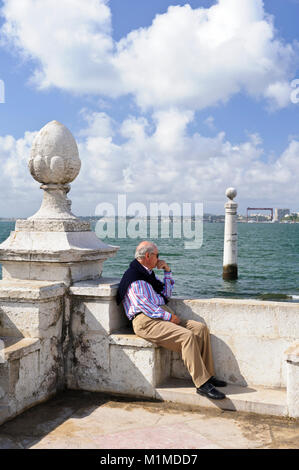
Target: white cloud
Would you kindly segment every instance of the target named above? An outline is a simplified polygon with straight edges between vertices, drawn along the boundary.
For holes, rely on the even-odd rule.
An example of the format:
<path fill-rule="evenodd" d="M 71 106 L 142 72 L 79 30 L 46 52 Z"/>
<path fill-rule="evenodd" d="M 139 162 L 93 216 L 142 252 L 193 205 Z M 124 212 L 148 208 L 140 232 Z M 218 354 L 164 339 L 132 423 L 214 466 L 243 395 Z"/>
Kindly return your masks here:
<path fill-rule="evenodd" d="M 172 107 L 196 110 L 228 101 L 231 96 L 242 91 L 258 98 L 264 97 L 277 107 L 286 106 L 290 101 L 288 97 L 288 84 L 295 54 L 293 45 L 284 43 L 278 39 L 270 17 L 265 14 L 262 0 L 221 0 L 209 8 L 192 9 L 189 5 L 181 6 L 171 6 L 166 13 L 156 16 L 151 26 L 133 31 L 117 44 L 112 37 L 112 19 L 108 0 L 42 0 L 4 0 L 3 14 L 6 20 L 3 29 L 7 44 L 12 44 L 27 57 L 35 60 L 36 66 L 33 79 L 37 87 L 44 88 L 53 86 L 76 93 L 91 93 L 109 97 L 132 93 L 140 108 L 165 109 Z"/>
<path fill-rule="evenodd" d="M 129 116 L 121 123 L 116 122 L 106 113 L 91 112 L 86 108 L 80 113 L 86 124 L 76 136 L 82 162 L 81 174 L 72 185 L 70 197 L 73 201 L 74 212 L 78 214 L 91 213 L 99 202 L 110 202 L 119 193 L 128 193 L 134 201 L 203 201 L 206 207 L 213 203 L 216 211 L 223 212 L 225 189 L 229 186 L 237 186 L 240 201 L 263 201 L 272 205 L 299 203 L 299 141 L 294 137 L 279 158 L 271 159 L 264 155 L 261 137 L 257 134 L 249 135 L 245 142 L 233 143 L 228 141 L 223 131 L 208 139 L 196 132 L 190 133 L 187 127 L 193 123 L 195 111 L 227 101 L 236 93 L 242 91 L 256 98 L 265 98 L 272 108 L 283 107 L 290 103 L 290 82 L 289 75 L 296 52 L 293 45 L 284 43 L 278 39 L 270 17 L 265 14 L 261 0 L 221 0 L 210 8 L 192 9 L 189 5 L 170 7 L 166 13 L 155 18 L 151 26 L 133 31 L 117 44 L 112 38 L 112 20 L 108 0 L 10 0 L 4 0 L 3 14 L 6 18 L 1 35 L 7 46 L 13 45 L 25 58 L 32 59 L 35 67 L 32 79 L 38 88 L 55 87 L 75 93 L 90 93 L 104 97 L 118 96 L 131 93 L 141 108 L 153 110 L 151 117 Z M 27 159 L 35 132 L 26 132 L 22 138 L 16 139 L 12 136 L 0 136 L 1 191 L 0 214 L 15 215 L 31 215 L 38 209 L 42 193 L 27 169 Z M 214 119 L 210 116 L 204 123 L 212 128 Z"/>
<path fill-rule="evenodd" d="M 114 45 L 111 35 L 111 13 L 106 0 L 89 0 L 85 2 L 78 0 L 4 0 L 2 15 L 7 19 L 1 31 L 8 45 L 12 45 L 23 54 L 26 58 L 35 60 L 36 66 L 31 80 L 41 89 L 53 86 L 76 93 L 99 93 L 111 96 L 118 94 L 119 81 L 116 77 L 117 73 L 111 61 L 113 55 Z"/>
<path fill-rule="evenodd" d="M 21 216 L 25 214 L 31 215 L 32 206 L 39 206 L 41 195 L 38 191 L 39 185 L 32 179 L 27 166 L 28 157 L 33 140 L 36 134 L 35 132 L 25 132 L 24 137 L 17 139 L 10 135 L 0 136 L 0 165 L 1 169 L 0 176 L 0 186 L 1 190 L 0 207 L 0 215 L 8 217 Z"/>
<path fill-rule="evenodd" d="M 151 26 L 132 32 L 117 45 L 119 53 L 115 61 L 128 92 L 133 93 L 139 105 L 144 108 L 151 108 L 175 106 L 191 109 L 200 109 L 226 101 L 234 94 L 242 90 L 253 96 L 271 98 L 280 106 L 286 106 L 285 90 L 294 55 L 294 51 L 291 45 L 285 45 L 277 39 L 271 19 L 264 13 L 262 0 L 220 0 L 217 4 L 207 9 L 202 8 L 192 9 L 189 5 L 170 7 L 165 14 L 156 16 Z"/>
<path fill-rule="evenodd" d="M 88 191 L 91 198 L 90 202 L 94 207 L 100 202 L 110 202 L 118 194 L 127 193 L 132 202 L 158 201 L 173 202 L 193 201 L 204 202 L 205 208 L 215 203 L 219 212 L 223 212 L 224 196 L 226 188 L 230 186 L 236 186 L 239 193 L 238 197 L 244 206 L 260 200 L 275 207 L 284 204 L 289 206 L 299 200 L 299 191 L 297 182 L 299 177 L 299 141 L 292 140 L 280 157 L 275 160 L 268 159 L 263 150 L 261 137 L 256 134 L 250 135 L 246 141 L 234 144 L 227 140 L 223 131 L 211 139 L 194 132 L 191 136 L 187 131 L 187 127 L 193 120 L 193 113 L 173 110 L 156 112 L 151 123 L 144 118 L 130 116 L 120 126 L 121 137 L 125 140 L 120 144 L 116 144 L 118 134 L 93 137 L 94 122 L 110 119 L 103 113 L 93 113 L 87 118 L 88 126 L 84 134 L 84 139 L 80 139 L 80 152 L 85 173 L 79 176 L 77 190 L 81 195 Z M 87 129 L 91 129 L 90 136 Z"/>
<path fill-rule="evenodd" d="M 270 104 L 270 108 L 274 109 L 278 108 L 282 108 L 290 104 L 291 98 L 292 88 L 290 82 L 280 81 L 282 82 L 273 82 L 266 88 L 265 93 L 265 97 L 269 99 Z"/>
<path fill-rule="evenodd" d="M 26 132 L 23 138 L 17 139 L 10 135 L 0 137 L 1 172 L 0 179 L 1 177 L 1 188 L 12 188 L 17 191 L 26 191 L 26 186 L 28 186 L 28 180 L 31 181 L 28 177 L 27 159 L 34 137 L 37 134 L 33 132 Z"/>
<path fill-rule="evenodd" d="M 225 191 L 227 187 L 234 186 L 238 189 L 238 201 L 241 213 L 248 206 L 262 201 L 270 207 L 280 207 L 284 205 L 293 209 L 298 209 L 299 191 L 299 140 L 293 139 L 284 151 L 276 160 L 267 157 L 264 153 L 260 136 L 256 134 L 250 135 L 246 141 L 234 144 L 227 140 L 223 131 L 214 137 L 207 138 L 196 132 L 190 135 L 187 131 L 188 125 L 193 122 L 193 113 L 173 110 L 156 112 L 152 122 L 143 118 L 132 116 L 126 119 L 117 127 L 113 121 L 107 114 L 84 111 L 82 115 L 86 122 L 86 127 L 76 135 L 82 164 L 81 171 L 78 177 L 72 184 L 72 189 L 69 196 L 73 203 L 73 212 L 79 215 L 93 215 L 97 204 L 104 202 L 116 202 L 118 194 L 126 193 L 128 202 L 203 202 L 205 211 L 215 211 L 222 213 L 225 200 Z M 40 207 L 42 193 L 37 182 L 33 180 L 27 167 L 31 144 L 36 133 L 26 132 L 23 138 L 17 139 L 11 136 L 0 137 L 1 172 L 0 179 L 2 197 L 0 201 L 0 214 L 8 216 L 30 216 Z"/>

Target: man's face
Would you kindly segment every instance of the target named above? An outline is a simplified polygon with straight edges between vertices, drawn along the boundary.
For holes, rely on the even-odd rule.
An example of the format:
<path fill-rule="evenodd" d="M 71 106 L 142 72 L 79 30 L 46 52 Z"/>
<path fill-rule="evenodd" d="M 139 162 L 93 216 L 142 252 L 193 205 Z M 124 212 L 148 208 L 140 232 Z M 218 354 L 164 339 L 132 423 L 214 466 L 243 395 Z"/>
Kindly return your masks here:
<path fill-rule="evenodd" d="M 148 263 L 147 267 L 152 270 L 153 269 L 157 266 L 158 259 L 159 257 L 159 253 L 157 249 L 152 253 L 147 253 L 146 255 Z"/>

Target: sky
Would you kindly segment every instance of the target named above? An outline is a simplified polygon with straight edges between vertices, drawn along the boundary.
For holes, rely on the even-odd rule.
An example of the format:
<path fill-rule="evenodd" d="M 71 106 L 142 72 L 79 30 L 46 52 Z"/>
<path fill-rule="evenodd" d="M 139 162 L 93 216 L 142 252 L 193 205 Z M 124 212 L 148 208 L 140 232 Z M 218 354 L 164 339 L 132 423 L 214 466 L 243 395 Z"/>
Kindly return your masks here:
<path fill-rule="evenodd" d="M 68 127 L 76 139 L 82 164 L 80 174 L 71 185 L 72 210 L 77 215 L 95 215 L 98 203 L 111 203 L 117 208 L 118 195 L 126 195 L 127 203 L 201 203 L 205 213 L 223 214 L 227 187 L 237 188 L 238 213 L 246 214 L 246 207 L 277 207 L 299 212 L 299 0 L 134 0 L 0 0 L 0 217 L 30 217 L 40 206 L 43 193 L 30 174 L 27 165 L 32 143 L 39 130 L 50 121 L 56 120 Z"/>

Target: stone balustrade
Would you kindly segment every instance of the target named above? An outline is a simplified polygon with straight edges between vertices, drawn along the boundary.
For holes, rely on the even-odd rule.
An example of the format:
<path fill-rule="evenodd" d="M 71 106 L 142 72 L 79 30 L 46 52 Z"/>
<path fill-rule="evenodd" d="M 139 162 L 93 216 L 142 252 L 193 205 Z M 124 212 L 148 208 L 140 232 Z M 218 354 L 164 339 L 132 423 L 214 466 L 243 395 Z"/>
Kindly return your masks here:
<path fill-rule="evenodd" d="M 157 389 L 170 377 L 184 379 L 190 377 L 179 356 L 137 337 L 133 332 L 121 307 L 117 306 L 115 299 L 117 280 L 101 278 L 97 280 L 75 282 L 68 290 L 62 283 L 45 283 L 0 281 L 0 336 L 6 339 L 6 363 L 1 365 L 3 372 L 0 384 L 2 395 L 0 399 L 7 415 L 8 404 L 11 416 L 51 396 L 63 387 L 71 389 L 113 393 L 139 397 L 158 398 Z M 210 329 L 216 370 L 216 374 L 236 386 L 253 391 L 257 387 L 285 392 L 285 405 L 282 414 L 286 416 L 299 417 L 298 398 L 299 381 L 298 370 L 298 305 L 294 303 L 227 299 L 187 299 L 173 298 L 169 303 L 181 318 L 190 318 L 205 322 Z"/>

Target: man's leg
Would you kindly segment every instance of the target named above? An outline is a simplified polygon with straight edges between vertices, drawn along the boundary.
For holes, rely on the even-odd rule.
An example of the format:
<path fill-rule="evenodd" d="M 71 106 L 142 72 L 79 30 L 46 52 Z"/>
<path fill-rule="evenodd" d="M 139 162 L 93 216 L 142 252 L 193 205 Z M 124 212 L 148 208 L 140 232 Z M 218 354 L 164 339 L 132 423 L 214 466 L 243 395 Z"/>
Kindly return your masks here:
<path fill-rule="evenodd" d="M 213 358 L 211 345 L 210 334 L 208 327 L 203 323 L 197 321 L 191 320 L 187 320 L 185 321 L 181 321 L 180 325 L 186 328 L 194 333 L 198 342 L 200 353 L 206 368 L 212 377 L 215 375 L 214 363 Z"/>
<path fill-rule="evenodd" d="M 200 388 L 197 389 L 197 392 L 210 398 L 216 398 L 220 399 L 225 397 L 225 395 L 214 388 L 214 386 L 219 387 L 223 387 L 227 385 L 225 381 L 217 379 L 214 375 L 214 365 L 211 344 L 210 337 L 210 333 L 208 327 L 204 323 L 192 320 L 181 320 L 180 326 L 192 331 L 195 335 L 203 362 L 207 370 L 210 375 L 210 378 L 207 383 L 203 384 Z M 172 309 L 167 305 L 160 306 L 165 310 L 171 313 L 174 313 Z"/>
<path fill-rule="evenodd" d="M 139 314 L 133 321 L 133 327 L 134 331 L 137 335 L 158 345 L 181 354 L 183 361 L 189 372 L 196 387 L 199 387 L 208 381 L 212 374 L 207 369 L 201 356 L 201 354 L 198 340 L 194 332 L 189 329 L 182 327 L 171 322 L 158 319 L 153 319 L 143 314 Z"/>
<path fill-rule="evenodd" d="M 201 356 L 207 370 L 211 376 L 214 376 L 215 372 L 212 351 L 210 337 L 210 333 L 208 327 L 204 323 L 192 320 L 181 320 L 180 326 L 186 328 L 194 333 L 196 337 L 200 351 Z M 167 305 L 161 305 L 162 308 L 170 313 L 176 313 Z"/>

